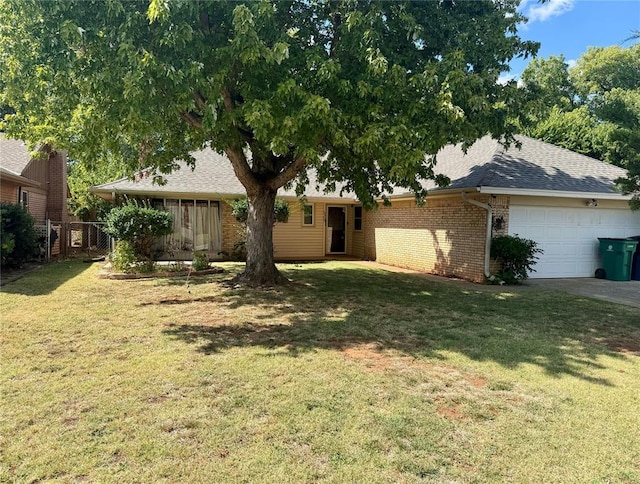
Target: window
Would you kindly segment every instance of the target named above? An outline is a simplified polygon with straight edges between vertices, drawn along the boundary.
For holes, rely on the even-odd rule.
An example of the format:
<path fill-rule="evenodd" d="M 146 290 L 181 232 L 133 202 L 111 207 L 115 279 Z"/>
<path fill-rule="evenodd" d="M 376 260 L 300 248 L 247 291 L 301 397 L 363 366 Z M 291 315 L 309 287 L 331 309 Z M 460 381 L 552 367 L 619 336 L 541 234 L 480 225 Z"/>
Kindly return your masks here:
<path fill-rule="evenodd" d="M 28 208 L 29 204 L 29 196 L 28 192 L 22 191 L 21 194 L 21 204 L 23 208 Z"/>
<path fill-rule="evenodd" d="M 164 203 L 167 211 L 173 216 L 173 233 L 165 238 L 166 247 L 169 251 L 184 250 L 182 251 L 203 250 L 214 252 L 219 252 L 221 248 L 221 229 L 219 209 L 219 203 L 215 201 L 199 200 L 167 199 Z"/>
<path fill-rule="evenodd" d="M 304 205 L 303 210 L 303 225 L 313 225 L 314 223 L 313 205 Z"/>
<path fill-rule="evenodd" d="M 358 206 L 354 208 L 354 230 L 358 231 L 362 230 L 362 206 Z"/>

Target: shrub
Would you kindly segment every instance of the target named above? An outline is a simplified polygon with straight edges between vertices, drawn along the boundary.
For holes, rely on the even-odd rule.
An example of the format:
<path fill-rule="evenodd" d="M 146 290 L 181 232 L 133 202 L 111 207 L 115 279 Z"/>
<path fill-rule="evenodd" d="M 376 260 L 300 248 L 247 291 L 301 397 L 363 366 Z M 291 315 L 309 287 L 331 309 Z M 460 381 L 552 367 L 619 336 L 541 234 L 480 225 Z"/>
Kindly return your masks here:
<path fill-rule="evenodd" d="M 20 205 L 5 203 L 0 203 L 0 263 L 2 266 L 15 267 L 19 266 L 34 256 L 37 245 L 34 224 L 35 220 L 27 210 Z"/>
<path fill-rule="evenodd" d="M 119 272 L 129 273 L 136 271 L 137 256 L 136 256 L 134 247 L 132 243 L 126 240 L 117 241 L 116 247 L 111 257 L 111 262 L 114 269 Z"/>
<path fill-rule="evenodd" d="M 209 268 L 209 261 L 206 252 L 203 251 L 193 252 L 192 267 L 196 271 L 204 270 Z"/>
<path fill-rule="evenodd" d="M 149 261 L 153 260 L 153 249 L 155 238 L 170 234 L 173 230 L 173 223 L 171 215 L 167 211 L 155 209 L 135 202 L 129 202 L 124 205 L 112 209 L 106 219 L 105 230 L 108 234 L 120 241 L 126 241 L 132 244 L 136 256 L 140 260 Z"/>
<path fill-rule="evenodd" d="M 542 249 L 538 249 L 536 241 L 522 238 L 516 236 L 505 235 L 492 238 L 491 252 L 491 256 L 502 264 L 502 271 L 496 276 L 507 283 L 517 283 L 528 278 L 528 272 L 534 271 L 533 267 L 538 259 L 537 254 L 542 253 Z"/>

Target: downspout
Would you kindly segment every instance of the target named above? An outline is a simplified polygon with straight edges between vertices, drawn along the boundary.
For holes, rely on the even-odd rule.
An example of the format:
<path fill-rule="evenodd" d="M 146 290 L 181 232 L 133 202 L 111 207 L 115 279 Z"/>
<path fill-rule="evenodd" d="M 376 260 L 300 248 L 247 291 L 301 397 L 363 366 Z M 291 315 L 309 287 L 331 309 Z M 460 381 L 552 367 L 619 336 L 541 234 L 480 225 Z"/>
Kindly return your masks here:
<path fill-rule="evenodd" d="M 480 202 L 476 200 L 467 198 L 466 192 L 461 192 L 462 199 L 466 202 L 484 209 L 487 211 L 486 235 L 485 246 L 484 273 L 487 278 L 491 278 L 490 267 L 490 252 L 491 248 L 492 226 L 492 208 L 490 204 Z"/>

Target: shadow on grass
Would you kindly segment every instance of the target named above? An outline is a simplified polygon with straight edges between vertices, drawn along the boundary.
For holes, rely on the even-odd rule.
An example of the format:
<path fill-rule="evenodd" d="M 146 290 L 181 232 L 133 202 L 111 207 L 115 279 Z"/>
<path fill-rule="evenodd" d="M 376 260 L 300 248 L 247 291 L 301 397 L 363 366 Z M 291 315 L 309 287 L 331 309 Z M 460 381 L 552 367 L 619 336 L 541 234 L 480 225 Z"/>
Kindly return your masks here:
<path fill-rule="evenodd" d="M 85 263 L 79 260 L 65 260 L 61 261 L 53 261 L 36 269 L 13 281 L 4 283 L 0 289 L 0 292 L 11 294 L 18 294 L 30 296 L 45 295 L 51 293 L 61 285 L 75 277 L 91 267 L 93 264 Z"/>
<path fill-rule="evenodd" d="M 362 345 L 373 345 L 380 350 L 395 350 L 417 358 L 446 358 L 446 352 L 454 352 L 478 361 L 493 361 L 509 369 L 528 364 L 541 367 L 551 376 L 571 375 L 596 384 L 611 385 L 608 380 L 593 375 L 594 370 L 604 369 L 597 357 L 605 355 L 622 358 L 626 356 L 611 349 L 603 341 L 612 337 L 640 339 L 640 323 L 637 310 L 544 291 L 530 291 L 431 281 L 418 275 L 389 273 L 359 268 L 331 268 L 327 266 L 301 266 L 283 271 L 294 282 L 290 286 L 265 290 L 223 287 L 222 294 L 215 298 L 215 306 L 234 321 L 213 317 L 205 324 L 174 324 L 165 331 L 168 335 L 198 346 L 198 351 L 209 355 L 229 348 L 253 346 L 284 350 L 292 356 L 319 349 L 341 350 Z"/>

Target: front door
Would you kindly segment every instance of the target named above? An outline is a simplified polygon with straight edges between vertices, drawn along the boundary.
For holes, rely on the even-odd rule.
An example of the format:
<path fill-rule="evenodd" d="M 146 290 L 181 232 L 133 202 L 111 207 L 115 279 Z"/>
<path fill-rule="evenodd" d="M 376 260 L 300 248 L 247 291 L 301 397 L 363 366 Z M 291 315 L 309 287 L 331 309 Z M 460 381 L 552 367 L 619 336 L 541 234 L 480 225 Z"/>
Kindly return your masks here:
<path fill-rule="evenodd" d="M 334 206 L 329 206 L 327 209 L 327 225 L 326 229 L 327 245 L 327 253 L 334 254 L 346 253 L 346 207 Z"/>

